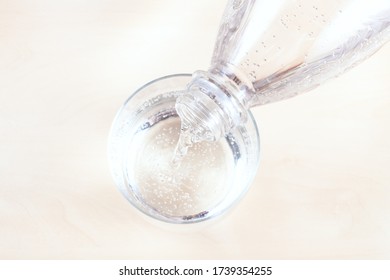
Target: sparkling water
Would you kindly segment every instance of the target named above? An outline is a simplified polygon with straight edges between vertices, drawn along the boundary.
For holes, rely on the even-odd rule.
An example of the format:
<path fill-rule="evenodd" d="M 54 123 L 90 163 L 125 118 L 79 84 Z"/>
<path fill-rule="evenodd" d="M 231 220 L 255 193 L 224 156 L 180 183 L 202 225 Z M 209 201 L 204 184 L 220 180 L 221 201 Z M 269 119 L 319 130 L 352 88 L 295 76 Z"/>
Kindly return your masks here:
<path fill-rule="evenodd" d="M 181 141 L 179 141 L 181 129 L 180 120 L 177 116 L 166 119 L 136 134 L 134 141 L 138 144 L 130 150 L 128 172 L 135 181 L 133 185 L 138 196 L 142 201 L 146 201 L 150 207 L 166 216 L 189 216 L 203 213 L 223 200 L 230 188 L 235 165 L 234 155 L 229 141 L 225 139 L 214 142 L 203 141 L 189 145 L 189 142 L 185 140 L 186 135 L 182 135 Z"/>

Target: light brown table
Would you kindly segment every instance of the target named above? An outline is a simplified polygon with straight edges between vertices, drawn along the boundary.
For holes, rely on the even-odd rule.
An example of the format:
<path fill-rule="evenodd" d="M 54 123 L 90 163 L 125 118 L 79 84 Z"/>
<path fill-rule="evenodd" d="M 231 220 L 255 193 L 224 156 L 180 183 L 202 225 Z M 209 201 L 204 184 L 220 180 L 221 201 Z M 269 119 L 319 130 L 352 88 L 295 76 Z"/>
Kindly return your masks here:
<path fill-rule="evenodd" d="M 261 165 L 250 192 L 232 212 L 220 220 L 193 227 L 179 227 L 156 224 L 138 214 L 116 189 L 109 173 L 106 155 L 107 134 L 115 113 L 125 99 L 141 85 L 159 76 L 207 68 L 225 1 L 123 1 L 43 1 L 22 1 L 0 0 L 0 259 L 71 258 L 178 258 L 238 258 L 295 259 L 352 258 L 390 258 L 390 45 L 386 46 L 370 59 L 346 74 L 311 92 L 292 99 L 253 109 L 259 124 L 261 137 Z"/>

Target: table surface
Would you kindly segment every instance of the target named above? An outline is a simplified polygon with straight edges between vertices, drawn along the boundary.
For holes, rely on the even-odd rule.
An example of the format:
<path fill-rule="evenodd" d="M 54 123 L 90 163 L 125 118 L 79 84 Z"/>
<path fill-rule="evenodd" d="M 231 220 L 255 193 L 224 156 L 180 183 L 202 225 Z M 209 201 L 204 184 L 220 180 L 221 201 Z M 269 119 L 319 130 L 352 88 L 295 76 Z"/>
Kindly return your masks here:
<path fill-rule="evenodd" d="M 116 190 L 109 172 L 106 153 L 107 135 L 115 113 L 127 97 L 140 86 L 157 77 L 175 73 L 190 73 L 198 69 L 207 69 L 225 1 L 155 1 L 107 1 L 26 1 L 0 0 L 0 259 L 111 259 L 166 259 L 381 259 L 390 257 L 390 83 L 389 75 L 390 45 L 384 47 L 367 61 L 345 74 L 308 93 L 292 99 L 255 108 L 253 112 L 260 128 L 261 142 L 261 164 L 252 187 L 243 200 L 229 214 L 218 220 L 192 226 L 176 226 L 157 223 L 139 214 Z"/>

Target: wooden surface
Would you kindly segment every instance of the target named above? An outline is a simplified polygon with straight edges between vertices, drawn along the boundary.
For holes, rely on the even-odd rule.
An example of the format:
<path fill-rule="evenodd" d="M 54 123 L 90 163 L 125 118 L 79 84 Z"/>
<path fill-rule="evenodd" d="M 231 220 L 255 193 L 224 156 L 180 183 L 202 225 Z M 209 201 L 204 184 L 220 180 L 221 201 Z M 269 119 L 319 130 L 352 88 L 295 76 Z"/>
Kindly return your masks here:
<path fill-rule="evenodd" d="M 0 0 L 0 259 L 77 259 L 81 258 L 96 259 L 118 258 L 145 259 L 181 258 L 190 259 L 230 258 L 301 259 L 375 259 L 390 258 L 390 44 L 384 47 L 370 59 L 341 77 L 331 81 L 316 90 L 296 98 L 257 108 L 253 112 L 259 124 L 261 139 L 261 165 L 250 192 L 232 212 L 218 221 L 185 227 L 163 225 L 150 220 L 137 213 L 116 189 L 109 173 L 106 154 L 107 135 L 116 111 L 131 93 L 145 83 L 160 76 L 207 68 L 225 1 L 123 1 L 44 1 L 22 1 Z"/>

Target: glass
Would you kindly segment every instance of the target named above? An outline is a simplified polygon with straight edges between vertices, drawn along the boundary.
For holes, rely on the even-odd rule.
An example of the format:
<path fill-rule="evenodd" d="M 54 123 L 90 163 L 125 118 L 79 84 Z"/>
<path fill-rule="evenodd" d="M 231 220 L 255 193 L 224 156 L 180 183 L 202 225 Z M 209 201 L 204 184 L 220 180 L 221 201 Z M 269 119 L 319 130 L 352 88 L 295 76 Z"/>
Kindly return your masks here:
<path fill-rule="evenodd" d="M 250 115 L 250 121 L 244 126 L 240 126 L 234 129 L 217 141 L 205 141 L 197 143 L 191 147 L 178 166 L 172 160 L 181 130 L 181 122 L 175 109 L 176 99 L 183 94 L 185 87 L 191 79 L 191 75 L 182 74 L 164 77 L 151 82 L 138 90 L 127 100 L 117 115 L 112 127 L 109 142 L 109 158 L 112 174 L 119 189 L 126 198 L 137 208 L 147 215 L 163 221 L 175 223 L 192 223 L 218 216 L 225 211 L 246 192 L 257 170 L 259 159 L 259 137 L 254 119 Z"/>

